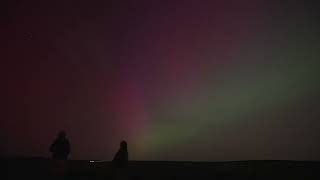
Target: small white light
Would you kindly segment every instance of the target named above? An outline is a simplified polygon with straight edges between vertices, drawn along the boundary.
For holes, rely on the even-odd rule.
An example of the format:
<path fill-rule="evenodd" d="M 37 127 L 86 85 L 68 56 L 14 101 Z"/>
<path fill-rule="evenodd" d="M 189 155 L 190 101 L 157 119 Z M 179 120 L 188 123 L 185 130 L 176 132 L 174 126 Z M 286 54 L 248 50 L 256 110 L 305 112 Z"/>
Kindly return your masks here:
<path fill-rule="evenodd" d="M 96 161 L 91 160 L 88 162 L 93 163 Z"/>

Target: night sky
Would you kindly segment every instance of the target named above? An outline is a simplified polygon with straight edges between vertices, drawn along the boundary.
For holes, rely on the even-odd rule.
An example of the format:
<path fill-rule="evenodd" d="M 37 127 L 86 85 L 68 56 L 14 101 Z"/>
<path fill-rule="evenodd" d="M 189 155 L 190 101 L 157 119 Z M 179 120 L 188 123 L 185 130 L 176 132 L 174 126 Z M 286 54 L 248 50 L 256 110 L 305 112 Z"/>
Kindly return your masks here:
<path fill-rule="evenodd" d="M 71 159 L 96 159 L 111 160 L 122 139 L 128 140 L 130 160 L 165 160 L 210 161 L 264 159 L 309 160 L 320 160 L 320 25 L 319 6 L 311 1 L 288 0 L 284 1 L 240 0 L 126 0 L 76 1 L 54 0 L 50 1 L 14 0 L 1 3 L 0 55 L 1 65 L 1 102 L 0 153 L 6 156 L 49 156 L 48 148 L 59 130 L 65 129 L 71 143 Z"/>

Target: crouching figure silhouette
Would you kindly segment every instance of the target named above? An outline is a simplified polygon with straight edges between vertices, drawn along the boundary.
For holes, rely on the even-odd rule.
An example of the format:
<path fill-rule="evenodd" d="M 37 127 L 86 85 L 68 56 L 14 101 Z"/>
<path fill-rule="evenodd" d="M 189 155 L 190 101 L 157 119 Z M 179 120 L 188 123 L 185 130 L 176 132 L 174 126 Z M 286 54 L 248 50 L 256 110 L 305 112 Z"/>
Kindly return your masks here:
<path fill-rule="evenodd" d="M 116 180 L 125 180 L 129 179 L 128 166 L 128 153 L 127 142 L 125 141 L 121 141 L 119 150 L 117 152 L 114 157 L 112 161 L 113 170 L 113 174 L 111 179 Z"/>
<path fill-rule="evenodd" d="M 119 150 L 118 151 L 114 157 L 112 161 L 114 165 L 115 166 L 120 168 L 125 167 L 127 166 L 128 162 L 128 153 L 127 142 L 125 141 L 121 141 Z"/>

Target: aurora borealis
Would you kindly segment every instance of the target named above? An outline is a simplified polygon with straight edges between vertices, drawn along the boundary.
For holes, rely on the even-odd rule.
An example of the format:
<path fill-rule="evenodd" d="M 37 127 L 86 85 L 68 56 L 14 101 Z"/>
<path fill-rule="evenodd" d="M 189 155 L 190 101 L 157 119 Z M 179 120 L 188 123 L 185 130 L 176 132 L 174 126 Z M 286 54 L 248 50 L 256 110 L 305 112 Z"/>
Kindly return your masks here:
<path fill-rule="evenodd" d="M 10 1 L 3 6 L 1 37 L 2 80 L 4 87 L 1 91 L 5 113 L 1 116 L 1 153 L 6 155 L 33 156 L 47 156 L 49 145 L 60 129 L 65 129 L 71 142 L 71 159 L 101 159 L 110 160 L 122 139 L 128 140 L 130 158 L 136 160 L 176 160 L 209 161 L 263 159 L 320 160 L 320 120 L 320 75 L 319 16 L 316 3 L 300 0 L 271 1 L 253 0 L 234 1 L 230 0 L 183 0 L 91 1 Z"/>

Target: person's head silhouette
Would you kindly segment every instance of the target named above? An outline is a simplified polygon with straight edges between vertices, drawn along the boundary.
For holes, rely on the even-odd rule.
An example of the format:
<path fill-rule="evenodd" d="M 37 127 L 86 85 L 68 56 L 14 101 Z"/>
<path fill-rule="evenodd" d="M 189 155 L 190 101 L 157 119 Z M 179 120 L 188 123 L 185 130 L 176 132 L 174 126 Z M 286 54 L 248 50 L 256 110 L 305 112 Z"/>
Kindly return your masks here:
<path fill-rule="evenodd" d="M 66 132 L 63 130 L 61 130 L 58 134 L 58 138 L 66 138 Z"/>
<path fill-rule="evenodd" d="M 127 142 L 123 140 L 124 141 L 121 141 L 120 145 L 120 149 L 122 149 L 126 150 L 127 148 Z"/>

